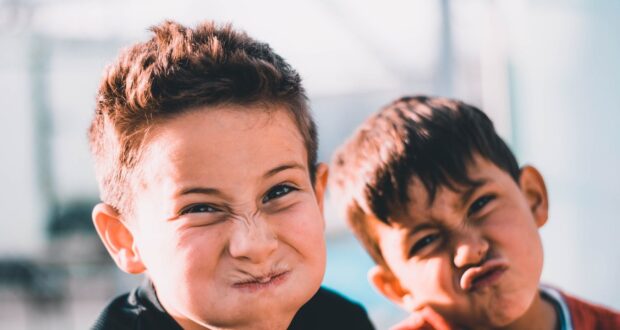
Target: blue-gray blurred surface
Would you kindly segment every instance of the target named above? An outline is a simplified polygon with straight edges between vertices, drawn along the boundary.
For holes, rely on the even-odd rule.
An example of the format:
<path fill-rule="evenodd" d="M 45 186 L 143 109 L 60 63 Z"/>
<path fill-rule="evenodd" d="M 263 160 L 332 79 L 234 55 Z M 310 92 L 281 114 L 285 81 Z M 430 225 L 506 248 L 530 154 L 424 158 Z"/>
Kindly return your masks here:
<path fill-rule="evenodd" d="M 308 91 L 319 128 L 321 160 L 328 161 L 331 153 L 367 115 L 402 94 L 423 93 L 456 97 L 481 107 L 494 121 L 501 135 L 509 142 L 521 162 L 536 165 L 547 180 L 550 197 L 550 220 L 542 230 L 546 256 L 543 280 L 579 296 L 620 309 L 620 249 L 617 245 L 620 231 L 616 218 L 620 211 L 620 129 L 620 4 L 617 0 L 467 1 L 432 0 L 358 1 L 350 0 L 318 1 L 206 1 L 0 0 L 0 147 L 3 152 L 0 176 L 0 208 L 4 214 L 0 226 L 0 329 L 85 329 L 109 299 L 133 286 L 141 279 L 123 274 L 115 268 L 92 230 L 89 211 L 98 196 L 85 135 L 94 106 L 94 96 L 103 67 L 112 60 L 123 46 L 148 37 L 147 28 L 169 17 L 190 25 L 207 18 L 227 22 L 270 44 L 300 72 Z M 328 202 L 326 212 L 329 256 L 325 284 L 365 304 L 380 330 L 404 317 L 404 313 L 380 296 L 367 284 L 366 271 L 373 264 L 347 230 Z"/>

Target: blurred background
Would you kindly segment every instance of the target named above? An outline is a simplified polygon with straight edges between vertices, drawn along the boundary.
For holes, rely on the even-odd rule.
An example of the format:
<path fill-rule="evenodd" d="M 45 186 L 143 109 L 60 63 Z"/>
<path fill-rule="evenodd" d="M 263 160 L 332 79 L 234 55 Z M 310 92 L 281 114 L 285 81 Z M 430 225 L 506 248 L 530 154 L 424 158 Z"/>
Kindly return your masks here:
<path fill-rule="evenodd" d="M 620 310 L 620 225 L 617 221 L 620 210 L 620 36 L 620 0 L 457 1 L 433 0 L 369 1 L 349 0 L 249 1 L 147 0 L 0 0 L 0 210 L 0 329 L 86 329 L 110 299 L 141 281 L 116 269 L 94 233 L 89 214 L 98 197 L 85 134 L 94 106 L 95 91 L 104 66 L 112 61 L 123 46 L 148 38 L 147 28 L 168 18 L 192 25 L 206 18 L 231 23 L 270 45 L 302 74 L 320 132 L 320 159 L 324 161 L 366 116 L 400 95 L 424 93 L 460 98 L 487 111 L 522 163 L 537 165 L 547 180 L 551 203 L 550 220 L 542 230 L 546 256 L 543 280 L 579 296 Z M 375 292 L 366 281 L 366 270 L 373 264 L 346 230 L 343 221 L 327 204 L 328 268 L 324 283 L 363 303 L 380 330 L 403 318 L 404 314 Z"/>

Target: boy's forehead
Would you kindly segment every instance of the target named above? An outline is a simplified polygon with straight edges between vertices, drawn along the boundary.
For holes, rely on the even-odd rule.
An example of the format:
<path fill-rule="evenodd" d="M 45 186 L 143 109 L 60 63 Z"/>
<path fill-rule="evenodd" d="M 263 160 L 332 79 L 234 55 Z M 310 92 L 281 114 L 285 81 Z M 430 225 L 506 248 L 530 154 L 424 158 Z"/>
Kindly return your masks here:
<path fill-rule="evenodd" d="M 401 203 L 399 202 L 394 208 L 393 217 L 390 222 L 397 226 L 410 226 L 412 222 L 421 217 L 428 217 L 436 211 L 443 211 L 456 210 L 464 207 L 465 203 L 469 200 L 476 190 L 487 184 L 494 183 L 493 172 L 482 172 L 474 170 L 469 172 L 473 185 L 465 184 L 451 183 L 451 186 L 444 184 L 439 185 L 435 187 L 435 191 L 431 192 L 425 185 L 420 178 L 416 176 L 412 177 L 408 184 L 406 199 Z"/>
<path fill-rule="evenodd" d="M 201 177 L 206 173 L 223 173 L 259 170 L 263 164 L 266 168 L 294 162 L 300 164 L 307 170 L 307 155 L 301 135 L 294 122 L 285 110 L 224 108 L 193 111 L 163 123 L 153 131 L 146 143 L 140 171 L 143 175 L 141 179 L 147 185 L 149 180 Z M 226 164 L 246 159 L 253 166 L 238 168 Z"/>
<path fill-rule="evenodd" d="M 304 141 L 302 136 L 294 121 L 293 116 L 283 107 L 275 105 L 228 105 L 213 107 L 207 106 L 195 108 L 155 124 L 149 131 L 148 135 L 145 139 L 144 152 L 160 152 L 161 144 L 169 149 L 173 149 L 189 145 L 209 144 L 214 145 L 221 141 L 232 140 L 239 140 L 244 134 L 253 130 L 259 130 L 264 133 L 260 136 L 279 134 L 279 130 L 287 132 L 294 140 Z M 208 138 L 210 140 L 196 140 L 197 137 Z M 235 148 L 230 152 L 235 152 Z M 195 125 L 196 121 L 200 124 Z"/>
<path fill-rule="evenodd" d="M 437 185 L 434 191 L 431 191 L 418 176 L 413 176 L 409 182 L 407 189 L 407 194 L 405 202 L 401 209 L 406 213 L 410 212 L 411 210 L 415 210 L 419 211 L 429 209 L 439 204 L 445 203 L 446 200 L 455 199 L 465 190 L 465 187 L 455 185 L 454 183 L 452 188 L 444 184 Z"/>

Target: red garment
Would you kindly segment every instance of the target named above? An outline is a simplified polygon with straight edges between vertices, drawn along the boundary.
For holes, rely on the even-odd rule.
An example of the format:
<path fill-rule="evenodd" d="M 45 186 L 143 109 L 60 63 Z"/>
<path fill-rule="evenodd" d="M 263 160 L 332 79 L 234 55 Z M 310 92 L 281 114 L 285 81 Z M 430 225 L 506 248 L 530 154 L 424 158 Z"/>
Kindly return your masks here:
<path fill-rule="evenodd" d="M 570 312 L 574 330 L 620 330 L 620 313 L 599 305 L 595 305 L 562 293 L 562 295 L 567 305 Z"/>

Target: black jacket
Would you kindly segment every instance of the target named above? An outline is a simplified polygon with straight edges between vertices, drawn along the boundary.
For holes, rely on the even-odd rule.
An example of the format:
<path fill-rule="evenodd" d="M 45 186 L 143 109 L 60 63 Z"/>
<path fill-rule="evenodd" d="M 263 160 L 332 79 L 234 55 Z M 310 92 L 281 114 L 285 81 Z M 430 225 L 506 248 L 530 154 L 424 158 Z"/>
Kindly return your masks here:
<path fill-rule="evenodd" d="M 116 297 L 103 311 L 91 329 L 98 330 L 182 330 L 170 315 L 168 315 L 158 301 L 151 283 L 147 281 L 142 285 L 129 293 Z M 374 329 L 364 308 L 359 305 L 328 289 L 322 287 L 296 314 L 288 330 L 370 330 Z"/>

